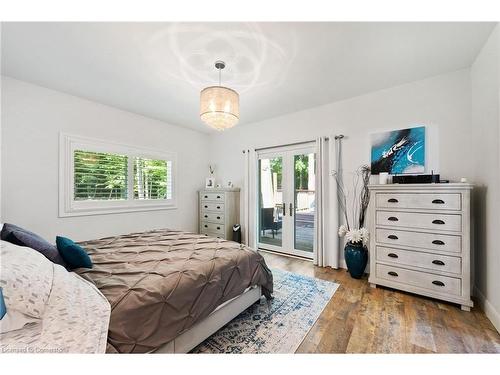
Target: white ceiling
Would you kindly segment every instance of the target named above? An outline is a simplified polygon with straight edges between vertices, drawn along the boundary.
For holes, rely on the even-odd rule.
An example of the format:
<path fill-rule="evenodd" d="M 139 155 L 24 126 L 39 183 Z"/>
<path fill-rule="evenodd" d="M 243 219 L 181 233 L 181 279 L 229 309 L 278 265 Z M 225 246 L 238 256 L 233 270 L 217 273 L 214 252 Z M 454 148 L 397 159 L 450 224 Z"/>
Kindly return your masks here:
<path fill-rule="evenodd" d="M 222 75 L 222 83 L 240 91 L 241 125 L 417 80 L 470 66 L 493 28 L 494 23 L 331 23 L 2 23 L 2 74 L 75 95 L 174 124 L 190 127 L 202 131 L 210 131 L 198 117 L 199 91 L 205 86 L 215 84 L 218 76 L 213 64 L 215 60 L 222 59 L 228 64 Z"/>

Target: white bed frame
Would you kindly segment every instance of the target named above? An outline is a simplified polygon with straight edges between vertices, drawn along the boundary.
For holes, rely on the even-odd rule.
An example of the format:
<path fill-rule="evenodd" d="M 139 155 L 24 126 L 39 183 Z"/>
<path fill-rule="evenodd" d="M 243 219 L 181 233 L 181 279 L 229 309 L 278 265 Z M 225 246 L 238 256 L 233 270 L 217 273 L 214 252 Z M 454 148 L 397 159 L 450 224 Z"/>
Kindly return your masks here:
<path fill-rule="evenodd" d="M 253 286 L 238 296 L 220 305 L 207 317 L 203 320 L 197 323 L 188 330 L 184 332 L 173 340 L 160 347 L 155 353 L 187 353 L 233 319 L 238 315 L 260 299 L 261 295 L 261 286 Z"/>

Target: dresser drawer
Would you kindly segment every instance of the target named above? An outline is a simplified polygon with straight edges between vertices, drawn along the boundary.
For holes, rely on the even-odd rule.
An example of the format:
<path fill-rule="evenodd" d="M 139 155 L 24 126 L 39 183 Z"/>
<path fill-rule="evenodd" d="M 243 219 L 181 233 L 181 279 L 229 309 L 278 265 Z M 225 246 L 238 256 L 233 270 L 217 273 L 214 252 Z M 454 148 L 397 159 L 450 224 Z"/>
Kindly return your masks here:
<path fill-rule="evenodd" d="M 202 201 L 217 201 L 224 202 L 225 193 L 200 193 L 201 202 Z"/>
<path fill-rule="evenodd" d="M 224 204 L 220 203 L 206 202 L 202 202 L 201 204 L 201 208 L 202 212 L 209 211 L 219 212 L 222 213 L 224 212 Z"/>
<path fill-rule="evenodd" d="M 224 234 L 225 232 L 225 226 L 221 224 L 212 223 L 208 222 L 202 221 L 200 225 L 201 226 L 201 230 L 203 231 L 212 232 L 210 233 Z"/>
<path fill-rule="evenodd" d="M 398 245 L 441 251 L 446 252 L 457 253 L 457 254 L 461 253 L 461 236 L 446 235 L 429 233 L 412 232 L 400 230 L 391 230 L 376 228 L 376 242 L 381 244 Z"/>
<path fill-rule="evenodd" d="M 425 209 L 448 210 L 461 210 L 461 194 L 455 193 L 421 193 L 417 194 L 405 193 L 376 193 L 376 207 L 381 208 L 402 208 Z"/>
<path fill-rule="evenodd" d="M 215 223 L 224 223 L 224 215 L 220 213 L 203 212 L 201 215 L 201 220 Z"/>
<path fill-rule="evenodd" d="M 399 267 L 377 264 L 376 267 L 376 274 L 378 278 L 404 284 L 426 289 L 436 292 L 446 294 L 461 295 L 461 279 L 439 275 L 436 275 L 424 272 L 404 269 Z"/>
<path fill-rule="evenodd" d="M 425 253 L 416 251 L 404 250 L 378 246 L 376 248 L 376 257 L 377 261 L 394 263 L 396 265 L 406 265 L 451 273 L 459 275 L 462 273 L 462 263 L 461 258 L 449 256 Z"/>
<path fill-rule="evenodd" d="M 200 233 L 206 236 L 221 239 L 225 239 L 225 236 L 222 234 L 213 233 L 205 230 L 201 230 Z"/>
<path fill-rule="evenodd" d="M 436 230 L 446 230 L 450 231 L 461 232 L 462 228 L 462 219 L 461 215 L 450 215 L 435 213 L 430 214 L 424 213 L 414 213 L 390 211 L 376 211 L 376 225 L 389 225 L 395 227 L 401 227 L 416 228 Z"/>

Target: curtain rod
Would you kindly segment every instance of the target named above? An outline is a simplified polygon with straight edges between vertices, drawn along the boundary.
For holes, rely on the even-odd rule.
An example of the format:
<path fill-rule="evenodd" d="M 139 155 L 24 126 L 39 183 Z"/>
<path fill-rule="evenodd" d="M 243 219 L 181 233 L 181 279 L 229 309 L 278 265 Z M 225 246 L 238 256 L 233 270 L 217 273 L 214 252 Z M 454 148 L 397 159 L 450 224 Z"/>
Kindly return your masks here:
<path fill-rule="evenodd" d="M 311 140 L 307 141 L 304 141 L 291 143 L 283 145 L 275 146 L 271 146 L 263 147 L 255 149 L 255 151 L 260 151 L 273 148 L 282 147 L 293 146 L 303 144 L 315 142 L 317 140 Z M 344 137 L 343 133 L 339 135 L 335 135 L 334 138 L 335 139 L 343 139 Z M 328 141 L 329 139 L 329 137 L 325 136 L 324 139 Z M 242 150 L 243 153 L 245 153 L 249 150 Z"/>

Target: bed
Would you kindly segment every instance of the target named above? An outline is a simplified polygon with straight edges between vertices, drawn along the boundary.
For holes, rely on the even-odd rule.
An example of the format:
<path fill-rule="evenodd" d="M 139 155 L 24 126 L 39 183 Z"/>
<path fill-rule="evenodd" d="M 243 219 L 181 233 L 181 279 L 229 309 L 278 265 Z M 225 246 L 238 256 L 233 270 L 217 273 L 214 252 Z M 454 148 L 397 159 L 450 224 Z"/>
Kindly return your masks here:
<path fill-rule="evenodd" d="M 163 229 L 80 242 L 91 258 L 94 265 L 92 269 L 79 269 L 75 270 L 81 277 L 93 283 L 107 299 L 111 306 L 111 313 L 106 351 L 114 353 L 184 353 L 189 351 L 263 296 L 270 298 L 273 290 L 272 273 L 259 253 L 243 245 L 233 242 L 182 231 Z"/>

